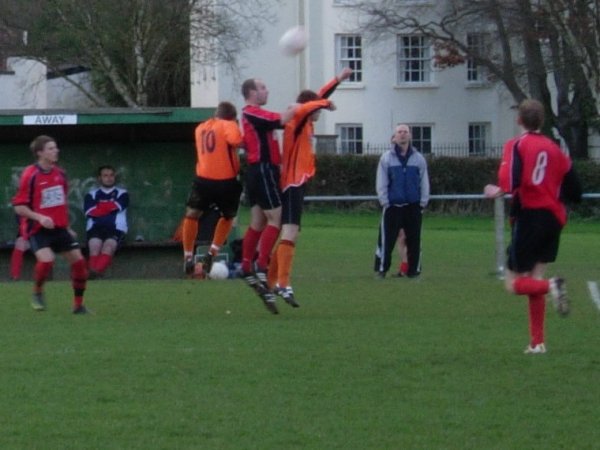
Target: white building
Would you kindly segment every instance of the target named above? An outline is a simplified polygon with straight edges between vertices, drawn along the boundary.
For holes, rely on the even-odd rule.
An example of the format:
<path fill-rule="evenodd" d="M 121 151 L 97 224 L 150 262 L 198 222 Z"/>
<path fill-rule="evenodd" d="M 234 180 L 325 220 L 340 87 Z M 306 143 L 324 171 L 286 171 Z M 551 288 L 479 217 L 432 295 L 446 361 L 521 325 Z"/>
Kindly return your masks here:
<path fill-rule="evenodd" d="M 351 10 L 343 5 L 343 0 L 286 0 L 276 4 L 278 21 L 264 30 L 265 44 L 251 52 L 240 56 L 242 71 L 233 75 L 220 66 L 209 68 L 192 65 L 192 107 L 213 107 L 221 100 L 230 100 L 240 107 L 244 104 L 240 91 L 241 82 L 248 78 L 260 78 L 265 82 L 270 92 L 267 109 L 283 111 L 303 88 L 317 90 L 345 65 L 356 69 L 353 78 L 339 86 L 331 98 L 337 106 L 337 111 L 323 113 L 315 129 L 317 135 L 335 135 L 337 152 L 366 153 L 374 150 L 368 146 L 376 145 L 378 151 L 389 142 L 394 125 L 404 121 L 412 126 L 415 145 L 426 152 L 457 154 L 450 147 L 460 146 L 464 153 L 489 153 L 501 143 L 519 131 L 514 121 L 513 99 L 501 85 L 488 83 L 482 68 L 466 64 L 451 69 L 437 70 L 433 64 L 431 43 L 421 36 L 399 36 L 384 43 L 372 45 L 361 36 L 351 32 L 355 19 Z M 278 39 L 289 27 L 302 24 L 309 33 L 309 44 L 304 52 L 294 57 L 283 57 L 278 47 Z M 400 55 L 411 54 L 407 60 Z"/>
<path fill-rule="evenodd" d="M 35 109 L 58 109 L 62 108 L 79 109 L 93 107 L 93 103 L 74 86 L 61 77 L 55 77 L 48 73 L 46 65 L 36 60 L 18 57 L 9 57 L 3 63 L 0 72 L 0 109 L 6 110 Z M 89 72 L 75 67 L 73 73 L 68 75 L 83 84 L 89 83 Z"/>

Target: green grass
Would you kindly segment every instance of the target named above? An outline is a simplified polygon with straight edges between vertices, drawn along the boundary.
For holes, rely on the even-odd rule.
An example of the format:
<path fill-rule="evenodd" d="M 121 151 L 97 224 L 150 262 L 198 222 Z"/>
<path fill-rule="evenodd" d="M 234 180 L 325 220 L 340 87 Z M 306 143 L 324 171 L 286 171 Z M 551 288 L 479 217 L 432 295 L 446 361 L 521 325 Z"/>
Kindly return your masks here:
<path fill-rule="evenodd" d="M 0 359 L 0 449 L 471 449 L 598 448 L 600 429 L 597 425 L 600 360 L 600 314 L 587 295 L 586 280 L 598 280 L 599 226 L 592 223 L 571 224 L 564 233 L 558 262 L 549 269 L 567 276 L 574 312 L 564 320 L 548 308 L 546 332 L 547 355 L 522 355 L 527 339 L 526 301 L 507 294 L 494 275 L 494 240 L 492 219 L 426 217 L 423 237 L 424 271 L 420 280 L 394 279 L 374 280 L 371 270 L 378 217 L 374 215 L 307 214 L 305 218 L 296 256 L 293 284 L 302 307 L 296 310 L 280 304 L 281 315 L 272 317 L 242 281 L 91 281 L 87 293 L 88 305 L 97 313 L 92 316 L 71 316 L 69 283 L 51 281 L 47 286 L 48 312 L 34 313 L 29 306 L 30 282 L 6 283 L 1 286 L 0 321 L 2 344 Z"/>

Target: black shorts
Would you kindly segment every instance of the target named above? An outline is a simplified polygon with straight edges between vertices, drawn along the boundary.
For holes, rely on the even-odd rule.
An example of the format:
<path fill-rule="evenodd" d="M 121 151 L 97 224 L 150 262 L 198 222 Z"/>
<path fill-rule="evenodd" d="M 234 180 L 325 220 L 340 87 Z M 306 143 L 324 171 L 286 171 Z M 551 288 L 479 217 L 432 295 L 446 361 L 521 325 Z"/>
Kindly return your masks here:
<path fill-rule="evenodd" d="M 264 210 L 271 210 L 281 206 L 280 175 L 279 167 L 269 163 L 261 163 L 249 164 L 246 175 L 246 192 L 251 207 L 257 205 Z"/>
<path fill-rule="evenodd" d="M 292 224 L 300 226 L 305 193 L 305 184 L 301 184 L 303 185 L 290 187 L 282 193 L 282 224 Z"/>
<path fill-rule="evenodd" d="M 230 219 L 236 217 L 239 206 L 242 189 L 241 183 L 235 178 L 224 180 L 212 180 L 198 177 L 193 181 L 191 190 L 186 205 L 190 208 L 198 210 L 203 212 L 216 205 L 223 217 Z"/>
<path fill-rule="evenodd" d="M 79 244 L 72 236 L 67 229 L 63 228 L 48 229 L 43 228 L 29 238 L 29 240 L 31 247 L 31 251 L 34 253 L 43 248 L 50 247 L 54 252 L 59 253 L 66 252 L 80 248 Z"/>
<path fill-rule="evenodd" d="M 555 261 L 558 253 L 559 244 L 562 227 L 555 216 L 548 210 L 537 209 L 533 210 L 521 209 L 516 217 L 512 227 L 512 239 L 508 251 L 507 267 L 514 272 L 521 273 L 531 271 L 537 263 L 549 263 Z"/>
<path fill-rule="evenodd" d="M 88 241 L 93 238 L 96 238 L 104 241 L 108 239 L 113 239 L 119 244 L 122 242 L 125 236 L 125 233 L 113 227 L 106 227 L 94 225 L 86 233 L 86 237 Z"/>

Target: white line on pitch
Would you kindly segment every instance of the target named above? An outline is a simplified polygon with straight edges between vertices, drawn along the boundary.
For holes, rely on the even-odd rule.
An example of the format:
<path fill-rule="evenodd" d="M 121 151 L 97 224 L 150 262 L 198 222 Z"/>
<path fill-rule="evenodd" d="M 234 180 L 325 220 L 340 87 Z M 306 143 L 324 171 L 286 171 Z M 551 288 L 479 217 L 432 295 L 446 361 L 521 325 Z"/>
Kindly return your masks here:
<path fill-rule="evenodd" d="M 600 309 L 600 292 L 598 288 L 598 284 L 596 282 L 592 281 L 588 281 L 588 287 L 592 301 L 596 304 L 596 305 L 599 311 Z"/>

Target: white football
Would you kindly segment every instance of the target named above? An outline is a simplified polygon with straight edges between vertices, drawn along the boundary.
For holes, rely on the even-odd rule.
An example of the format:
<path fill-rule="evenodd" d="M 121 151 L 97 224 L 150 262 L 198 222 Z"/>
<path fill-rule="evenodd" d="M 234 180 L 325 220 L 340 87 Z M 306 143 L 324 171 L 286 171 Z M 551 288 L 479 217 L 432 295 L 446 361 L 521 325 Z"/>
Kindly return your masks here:
<path fill-rule="evenodd" d="M 281 37 L 279 41 L 279 45 L 281 50 L 284 55 L 289 56 L 293 56 L 303 51 L 307 44 L 308 40 L 308 36 L 303 26 L 296 26 L 286 31 Z"/>
<path fill-rule="evenodd" d="M 209 278 L 217 280 L 227 279 L 229 275 L 229 270 L 225 262 L 218 261 L 213 263 L 212 267 L 209 274 Z"/>

